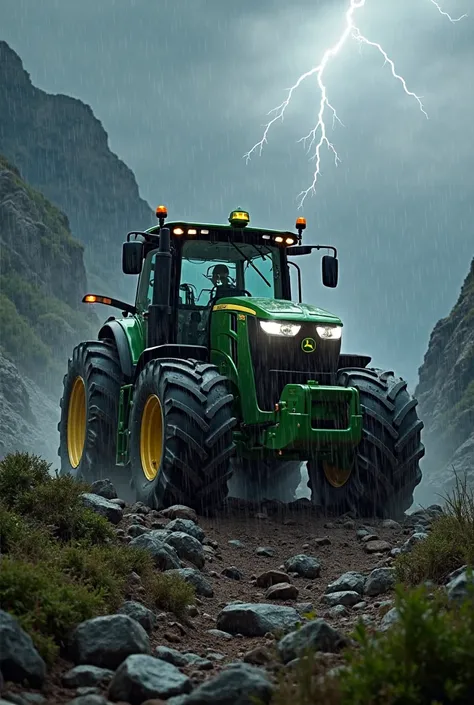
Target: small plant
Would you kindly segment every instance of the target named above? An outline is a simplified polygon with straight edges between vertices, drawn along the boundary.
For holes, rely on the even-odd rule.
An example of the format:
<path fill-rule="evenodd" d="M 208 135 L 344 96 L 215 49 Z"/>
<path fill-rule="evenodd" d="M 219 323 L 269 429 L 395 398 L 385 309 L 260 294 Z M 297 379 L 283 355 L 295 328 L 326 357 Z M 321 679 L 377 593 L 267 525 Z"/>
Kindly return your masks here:
<path fill-rule="evenodd" d="M 468 486 L 467 479 L 461 480 L 457 475 L 454 489 L 445 499 L 446 506 L 445 514 L 434 521 L 429 534 L 427 538 L 415 545 L 410 553 L 400 555 L 397 559 L 395 565 L 397 572 L 397 576 L 400 581 L 409 585 L 416 585 L 427 580 L 438 582 L 443 582 L 452 571 L 464 565 L 474 565 L 474 490 Z"/>
<path fill-rule="evenodd" d="M 191 585 L 178 576 L 171 576 L 164 574 L 155 573 L 148 582 L 150 600 L 153 605 L 163 610 L 172 612 L 179 618 L 185 616 L 187 606 L 195 603 L 195 591 L 192 585 Z"/>
<path fill-rule="evenodd" d="M 17 452 L 17 453 L 10 454 L 0 461 L 0 499 L 7 509 L 17 509 L 21 503 L 24 495 L 35 491 L 39 485 L 46 483 L 51 479 L 50 470 L 50 465 L 46 461 L 35 455 Z"/>
<path fill-rule="evenodd" d="M 371 634 L 362 623 L 358 626 L 355 636 L 360 648 L 347 653 L 348 668 L 341 674 L 340 683 L 343 705 L 428 705 L 446 703 L 465 705 L 471 703 L 474 690 L 474 612 L 471 599 L 466 601 L 460 608 L 446 609 L 445 600 L 440 596 L 429 599 L 425 589 L 422 587 L 408 593 L 399 588 L 396 603 L 400 621 L 383 634 Z"/>
<path fill-rule="evenodd" d="M 22 627 L 29 633 L 42 656 L 48 663 L 52 663 L 59 651 L 59 647 L 63 646 L 71 630 L 80 622 L 104 612 L 104 602 L 100 593 L 80 584 L 75 583 L 57 567 L 44 562 L 31 563 L 7 556 L 1 558 L 0 583 L 0 602 L 2 609 L 17 617 Z"/>

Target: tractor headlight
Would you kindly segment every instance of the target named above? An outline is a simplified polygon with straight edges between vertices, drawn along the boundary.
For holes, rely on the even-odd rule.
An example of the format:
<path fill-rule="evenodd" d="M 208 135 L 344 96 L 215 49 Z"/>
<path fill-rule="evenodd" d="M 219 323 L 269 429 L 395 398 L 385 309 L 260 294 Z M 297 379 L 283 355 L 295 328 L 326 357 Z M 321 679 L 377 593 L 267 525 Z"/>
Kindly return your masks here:
<path fill-rule="evenodd" d="M 293 337 L 299 332 L 301 328 L 301 324 L 296 324 L 284 322 L 272 321 L 260 321 L 260 326 L 267 334 L 271 335 L 280 336 Z"/>
<path fill-rule="evenodd" d="M 342 326 L 333 325 L 327 326 L 316 326 L 317 333 L 320 338 L 328 340 L 340 340 L 342 333 Z"/>

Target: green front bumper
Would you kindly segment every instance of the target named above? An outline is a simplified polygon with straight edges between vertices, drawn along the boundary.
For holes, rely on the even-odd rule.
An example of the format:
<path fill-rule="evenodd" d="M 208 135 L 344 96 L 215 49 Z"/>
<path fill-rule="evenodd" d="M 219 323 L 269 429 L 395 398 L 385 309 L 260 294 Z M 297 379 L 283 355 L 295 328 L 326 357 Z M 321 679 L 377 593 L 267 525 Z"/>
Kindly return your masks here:
<path fill-rule="evenodd" d="M 342 445 L 347 448 L 356 445 L 360 442 L 362 433 L 362 418 L 358 390 L 354 388 L 323 386 L 309 380 L 306 384 L 289 384 L 284 387 L 280 400 L 276 407 L 276 423 L 266 428 L 262 435 L 263 447 L 276 451 L 280 450 L 302 452 L 309 457 L 331 447 Z"/>

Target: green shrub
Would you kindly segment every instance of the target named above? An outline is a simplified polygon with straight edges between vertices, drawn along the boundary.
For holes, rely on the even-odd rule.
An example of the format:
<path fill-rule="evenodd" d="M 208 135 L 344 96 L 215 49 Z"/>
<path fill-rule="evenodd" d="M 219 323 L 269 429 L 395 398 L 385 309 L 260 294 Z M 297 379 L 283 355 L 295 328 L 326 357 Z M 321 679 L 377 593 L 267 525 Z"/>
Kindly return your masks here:
<path fill-rule="evenodd" d="M 71 630 L 80 622 L 104 612 L 104 601 L 99 593 L 83 585 L 74 582 L 56 566 L 44 562 L 30 563 L 4 555 L 1 560 L 0 581 L 0 603 L 3 609 L 17 617 L 25 630 L 29 633 L 38 649 L 47 662 L 51 663 L 57 655 L 60 646 L 64 645 Z"/>
<path fill-rule="evenodd" d="M 155 573 L 147 582 L 146 587 L 152 605 L 157 607 L 163 610 L 172 612 L 178 617 L 184 617 L 187 605 L 194 604 L 195 600 L 195 591 L 192 585 L 191 585 L 178 576 L 171 576 L 164 574 Z"/>
<path fill-rule="evenodd" d="M 7 509 L 0 502 L 0 554 L 11 554 L 16 557 L 20 557 L 35 561 L 50 558 L 56 547 L 48 530 L 42 527 L 39 527 L 28 521 L 23 517 Z"/>
<path fill-rule="evenodd" d="M 123 601 L 127 580 L 132 570 L 147 580 L 153 573 L 153 562 L 151 556 L 146 551 L 122 545 L 92 546 L 67 545 L 61 552 L 59 559 L 59 564 L 62 570 L 71 576 L 74 580 L 83 584 L 98 592 L 102 597 L 108 609 L 112 611 L 118 608 Z"/>
<path fill-rule="evenodd" d="M 6 456 L 0 463 L 0 500 L 8 509 L 16 509 L 20 505 L 25 494 L 34 492 L 39 485 L 49 482 L 51 478 L 50 471 L 50 466 L 46 461 L 35 455 L 17 452 Z"/>
<path fill-rule="evenodd" d="M 372 634 L 362 625 L 358 627 L 355 636 L 360 648 L 350 652 L 347 658 L 349 667 L 340 677 L 340 684 L 343 704 L 360 705 L 429 705 L 436 703 L 450 703 L 458 705 L 471 704 L 474 691 L 474 612 L 472 600 L 468 600 L 459 608 L 446 609 L 444 598 L 438 597 L 428 599 L 425 589 L 421 587 L 407 594 L 400 589 L 396 603 L 400 621 L 385 633 Z"/>
<path fill-rule="evenodd" d="M 464 565 L 474 565 L 474 490 L 468 487 L 467 480 L 462 480 L 457 477 L 454 490 L 445 498 L 446 502 L 445 515 L 435 520 L 427 539 L 416 544 L 410 553 L 400 555 L 395 562 L 398 579 L 402 582 L 412 586 L 427 580 L 438 582 L 443 582 L 449 573 Z"/>
<path fill-rule="evenodd" d="M 461 606 L 447 609 L 446 598 L 439 595 L 430 598 L 422 587 L 408 592 L 401 588 L 397 590 L 396 606 L 399 612 L 399 621 L 387 632 L 375 632 L 360 623 L 353 635 L 358 648 L 348 648 L 345 653 L 345 667 L 336 675 L 323 677 L 322 663 L 314 653 L 302 659 L 292 676 L 286 669 L 275 692 L 271 705 L 395 705 L 471 705 L 474 688 L 474 613 L 472 600 L 468 600 Z"/>

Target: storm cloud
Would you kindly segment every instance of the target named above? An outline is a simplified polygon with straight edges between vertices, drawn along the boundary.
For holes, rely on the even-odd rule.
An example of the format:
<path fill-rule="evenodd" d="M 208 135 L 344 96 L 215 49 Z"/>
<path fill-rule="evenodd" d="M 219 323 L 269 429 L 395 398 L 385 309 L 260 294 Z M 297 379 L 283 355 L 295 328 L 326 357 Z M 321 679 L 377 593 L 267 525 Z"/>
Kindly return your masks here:
<path fill-rule="evenodd" d="M 283 122 L 275 123 L 261 156 L 255 155 L 247 165 L 242 156 L 260 139 L 268 110 L 282 102 L 298 75 L 319 62 L 325 48 L 336 40 L 342 28 L 348 0 L 317 1 L 301 0 L 80 0 L 2 0 L 0 7 L 1 35 L 21 57 L 35 85 L 49 92 L 68 94 L 89 103 L 109 134 L 110 147 L 134 170 L 142 194 L 152 206 L 165 202 L 172 218 L 224 222 L 230 210 L 240 205 L 250 211 L 253 225 L 291 229 L 298 214 L 307 216 L 306 242 L 335 244 L 340 256 L 340 287 L 335 291 L 323 289 L 319 282 L 319 262 L 315 255 L 303 262 L 304 298 L 340 314 L 344 322 L 344 350 L 371 354 L 377 366 L 388 366 L 415 382 L 432 327 L 454 304 L 474 250 L 473 206 L 474 118 L 474 14 L 453 25 L 427 0 L 368 0 L 358 15 L 360 29 L 370 39 L 382 43 L 411 90 L 421 95 L 429 120 L 422 113 L 416 101 L 405 94 L 376 50 L 351 40 L 325 73 L 329 97 L 343 123 L 328 130 L 342 161 L 336 169 L 332 155 L 325 150 L 316 195 L 308 197 L 300 212 L 296 196 L 311 183 L 313 166 L 299 140 L 314 126 L 320 97 L 315 79 L 309 79 L 296 94 Z M 455 17 L 471 9 L 469 0 L 444 0 L 443 8 Z"/>

